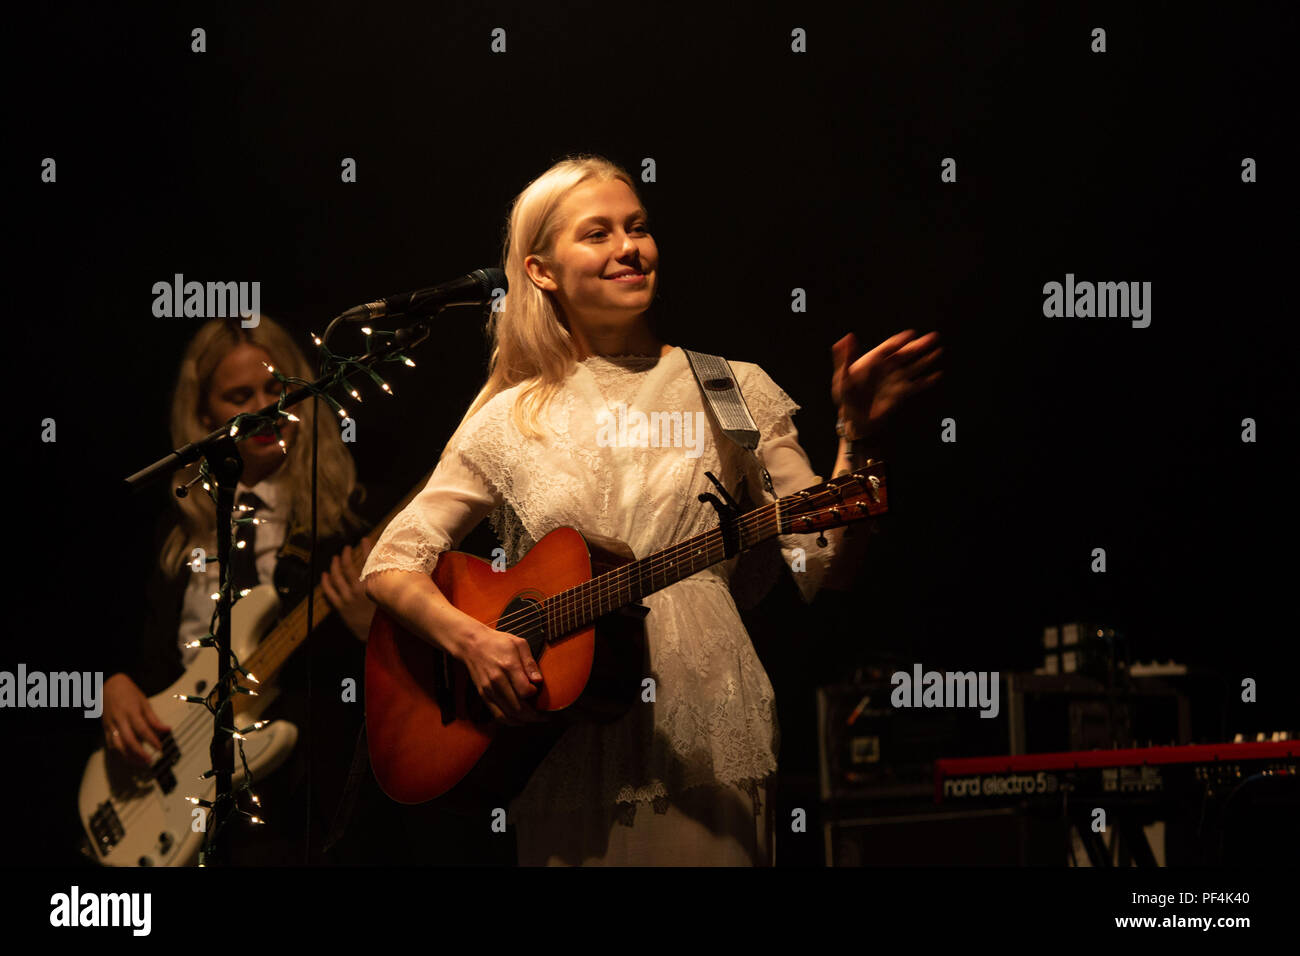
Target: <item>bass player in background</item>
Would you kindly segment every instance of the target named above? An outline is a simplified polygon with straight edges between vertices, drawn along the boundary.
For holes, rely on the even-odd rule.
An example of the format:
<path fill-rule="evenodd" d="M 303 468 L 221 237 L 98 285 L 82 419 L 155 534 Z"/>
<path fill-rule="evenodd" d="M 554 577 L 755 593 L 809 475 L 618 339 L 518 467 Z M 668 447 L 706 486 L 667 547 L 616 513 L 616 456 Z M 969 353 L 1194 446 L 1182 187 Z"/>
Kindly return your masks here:
<path fill-rule="evenodd" d="M 368 523 L 352 509 L 365 499 L 356 482 L 354 465 L 337 428 L 323 427 L 319 433 L 317 556 L 325 565 L 320 584 L 335 615 L 323 621 L 311 637 L 312 648 L 291 658 L 277 680 L 281 693 L 266 715 L 290 720 L 300 728 L 300 739 L 286 765 L 254 783 L 267 824 L 245 839 L 241 825 L 231 825 L 233 862 L 250 865 L 317 863 L 322 837 L 341 794 L 361 714 L 361 705 L 338 704 L 340 676 L 362 677 L 364 649 L 374 608 L 359 585 L 359 571 L 370 549 L 367 540 L 350 546 Z M 198 655 L 216 652 L 184 645 L 207 634 L 220 581 L 217 562 L 209 561 L 203 574 L 190 569 L 192 548 L 216 557 L 215 505 L 204 492 L 172 499 L 176 507 L 160 527 L 157 563 L 146 596 L 146 622 L 136 648 L 121 647 L 121 670 L 105 680 L 103 724 L 105 747 L 138 765 L 148 765 L 161 748 L 159 735 L 167 732 L 146 698 L 167 688 Z M 244 467 L 235 502 L 250 505 L 258 519 L 251 546 L 234 553 L 236 588 L 274 583 L 285 614 L 307 596 L 308 577 L 306 557 L 310 528 L 312 402 L 294 409 L 302 424 L 286 422 L 280 428 L 286 447 L 282 450 L 269 427 L 239 441 Z M 199 328 L 181 359 L 171 411 L 173 448 L 200 438 L 238 414 L 256 411 L 276 401 L 282 388 L 263 363 L 268 363 L 287 375 L 311 379 L 311 367 L 286 330 L 263 315 L 256 327 L 244 328 L 238 320 L 214 319 Z M 315 660 L 322 703 L 309 708 L 310 662 Z M 197 464 L 177 473 L 172 487 L 193 479 Z"/>

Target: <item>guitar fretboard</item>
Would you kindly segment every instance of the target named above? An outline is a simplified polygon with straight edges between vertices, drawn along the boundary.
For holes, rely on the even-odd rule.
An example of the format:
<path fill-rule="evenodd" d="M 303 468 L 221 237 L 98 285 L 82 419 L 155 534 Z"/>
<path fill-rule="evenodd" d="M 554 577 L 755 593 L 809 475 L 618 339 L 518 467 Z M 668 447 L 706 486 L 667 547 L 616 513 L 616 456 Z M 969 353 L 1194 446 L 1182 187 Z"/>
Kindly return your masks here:
<path fill-rule="evenodd" d="M 547 599 L 540 605 L 545 617 L 547 635 L 553 640 L 585 627 L 597 619 L 727 559 L 726 537 L 721 527 L 695 536 L 645 558 L 630 562 Z M 739 517 L 735 523 L 737 553 L 749 549 L 767 539 L 783 532 L 779 502 L 762 506 Z"/>

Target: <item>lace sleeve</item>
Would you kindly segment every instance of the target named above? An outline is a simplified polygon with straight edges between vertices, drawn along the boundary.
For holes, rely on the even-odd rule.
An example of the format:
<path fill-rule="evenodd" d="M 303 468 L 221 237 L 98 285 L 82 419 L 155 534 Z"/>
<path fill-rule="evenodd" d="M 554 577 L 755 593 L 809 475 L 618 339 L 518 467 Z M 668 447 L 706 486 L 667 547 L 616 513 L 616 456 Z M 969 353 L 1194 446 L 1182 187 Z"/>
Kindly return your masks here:
<path fill-rule="evenodd" d="M 785 496 L 821 482 L 823 478 L 814 472 L 807 454 L 800 445 L 792 416 L 801 407 L 758 366 L 750 363 L 732 362 L 739 376 L 744 397 L 760 432 L 757 456 L 768 470 L 777 497 Z M 780 551 L 786 567 L 790 570 L 804 600 L 810 603 L 822 586 L 834 551 L 834 541 L 828 537 L 825 548 L 817 544 L 818 533 L 782 535 L 778 537 Z M 752 456 L 748 456 L 747 482 L 752 499 L 757 502 L 774 500 L 763 486 L 760 472 Z"/>
<path fill-rule="evenodd" d="M 434 570 L 439 553 L 454 548 L 486 516 L 501 504 L 501 497 L 492 483 L 473 467 L 473 462 L 462 453 L 462 437 L 459 432 L 452 440 L 425 487 L 387 526 L 371 551 L 361 574 L 362 582 L 371 575 L 390 570 L 418 571 L 427 574 Z"/>

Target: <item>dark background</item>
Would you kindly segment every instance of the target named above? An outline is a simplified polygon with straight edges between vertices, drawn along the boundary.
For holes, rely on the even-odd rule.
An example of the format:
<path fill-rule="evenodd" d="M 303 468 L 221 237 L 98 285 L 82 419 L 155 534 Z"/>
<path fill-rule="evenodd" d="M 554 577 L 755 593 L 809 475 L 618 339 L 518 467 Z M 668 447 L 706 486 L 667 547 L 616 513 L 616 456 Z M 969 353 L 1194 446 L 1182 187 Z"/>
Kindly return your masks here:
<path fill-rule="evenodd" d="M 644 156 L 656 159 L 657 181 L 639 186 L 661 251 L 667 341 L 759 364 L 804 407 L 795 421 L 816 470 L 828 475 L 835 452 L 829 346 L 848 330 L 869 346 L 904 328 L 942 332 L 946 377 L 897 421 L 890 456 L 891 515 L 853 595 L 802 608 L 786 580 L 750 622 L 777 694 L 783 733 L 783 809 L 817 800 L 813 689 L 885 658 L 919 661 L 928 669 L 1033 669 L 1044 624 L 1103 622 L 1128 634 L 1135 659 L 1185 662 L 1217 689 L 1196 706 L 1194 740 L 1296 727 L 1292 548 L 1294 280 L 1293 102 L 1283 65 L 1294 16 L 1280 3 L 1201 12 L 1179 4 L 1026 5 L 680 10 L 661 4 L 512 10 L 448 3 L 395 10 L 333 2 L 294 12 L 246 4 L 145 14 L 70 6 L 42 10 L 9 37 L 27 68 L 12 91 L 12 355 L 4 375 L 17 459 L 9 472 L 11 599 L 0 669 L 91 670 L 131 636 L 165 487 L 126 501 L 113 492 L 122 478 L 168 450 L 167 408 L 178 356 L 200 320 L 153 318 L 151 285 L 180 273 L 193 280 L 260 280 L 263 310 L 303 336 L 352 304 L 498 264 L 508 203 L 525 184 L 570 151 L 600 152 L 639 175 Z M 478 313 L 459 310 L 392 380 L 397 397 L 360 406 L 354 455 L 361 479 L 396 496 L 426 472 L 483 380 L 487 350 Z M 35 822 L 5 843 L 14 860 L 65 862 L 73 851 L 76 782 L 99 728 L 75 715 L 23 711 L 0 714 L 24 786 L 16 796 Z M 1152 282 L 1152 322 L 1043 318 L 1043 283 L 1076 279 Z M 509 851 L 449 839 L 442 862 L 509 861 Z M 1259 704 L 1244 706 L 1228 694 L 1246 675 L 1259 680 Z M 781 844 L 789 862 L 819 859 L 815 824 L 805 848 Z M 791 27 L 808 30 L 808 54 L 789 52 Z M 206 27 L 208 53 L 191 54 L 189 30 Z M 43 157 L 58 160 L 58 184 L 38 181 Z M 488 52 L 493 27 L 507 29 L 507 54 Z M 358 183 L 340 183 L 341 158 L 357 159 Z M 808 313 L 790 314 L 791 288 L 807 290 Z M 1107 574 L 1089 571 L 1091 548 L 1106 548 Z M 1107 29 L 1108 53 L 1089 52 L 1094 26 Z M 940 160 L 957 159 L 958 183 L 940 182 Z M 1259 183 L 1240 182 L 1244 156 L 1257 159 Z M 57 444 L 38 440 L 44 417 L 57 420 Z M 1258 421 L 1258 443 L 1239 440 L 1244 417 Z M 957 443 L 938 440 L 944 417 L 957 420 Z M 492 547 L 483 530 L 466 547 Z"/>

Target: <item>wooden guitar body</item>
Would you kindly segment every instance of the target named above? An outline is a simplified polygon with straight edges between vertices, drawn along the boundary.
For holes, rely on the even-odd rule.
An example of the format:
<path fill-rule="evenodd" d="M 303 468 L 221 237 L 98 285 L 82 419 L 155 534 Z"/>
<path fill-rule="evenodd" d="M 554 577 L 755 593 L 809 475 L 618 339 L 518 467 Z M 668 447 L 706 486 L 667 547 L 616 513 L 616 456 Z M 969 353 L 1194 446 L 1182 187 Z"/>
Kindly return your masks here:
<path fill-rule="evenodd" d="M 381 613 L 375 614 L 366 655 L 366 716 L 372 768 L 384 792 L 397 802 L 415 805 L 441 796 L 443 807 L 468 813 L 504 805 L 520 791 L 544 755 L 574 719 L 614 720 L 636 700 L 647 663 L 643 605 L 614 611 L 549 643 L 544 614 L 532 613 L 544 600 L 635 560 L 623 542 L 560 527 L 544 537 L 512 569 L 496 571 L 489 561 L 461 552 L 441 553 L 432 578 L 452 605 L 471 616 L 527 640 L 544 679 L 532 705 L 552 717 L 544 723 L 518 729 L 493 720 L 462 664 L 440 649 L 403 629 Z"/>
<path fill-rule="evenodd" d="M 211 695 L 218 676 L 216 657 L 204 651 L 167 690 L 149 698 L 149 706 L 172 731 L 162 736 L 165 751 L 147 768 L 137 767 L 115 751 L 99 748 L 87 762 L 78 794 L 78 808 L 84 832 L 83 846 L 89 858 L 105 866 L 187 866 L 196 862 L 203 839 L 203 829 L 194 827 L 196 807 L 187 800 L 191 795 L 210 800 L 215 796 L 215 779 L 199 777 L 211 767 L 210 748 L 213 720 L 206 710 L 175 698 L 176 693 L 199 697 Z M 232 611 L 232 646 L 244 661 L 252 659 L 259 640 L 275 621 L 280 601 L 273 586 L 262 584 L 235 605 Z M 299 733 L 291 722 L 280 720 L 249 736 L 243 749 L 255 781 L 279 767 L 290 755 Z M 279 693 L 272 684 L 259 687 L 259 697 L 236 697 L 235 710 L 242 725 L 258 719 Z M 244 780 L 243 764 L 237 760 L 234 780 L 238 786 Z"/>

